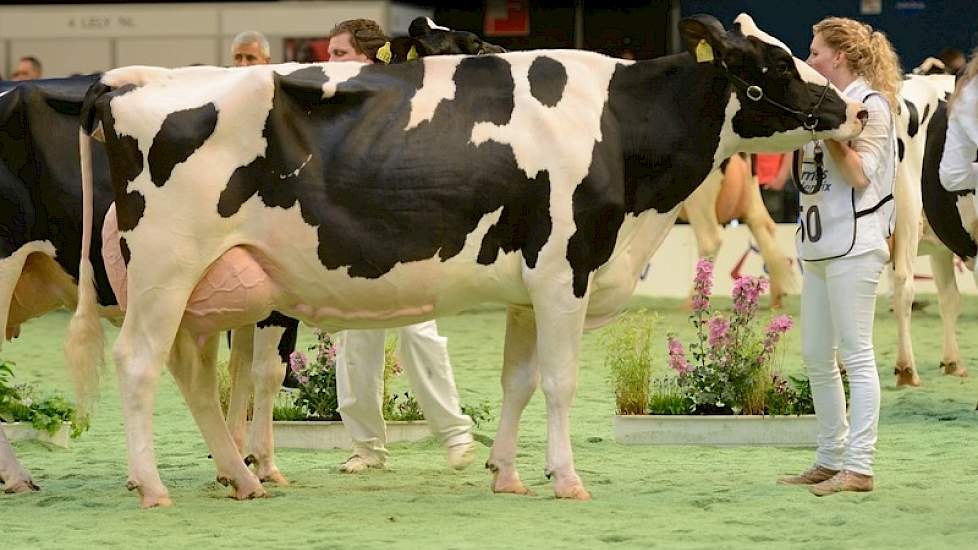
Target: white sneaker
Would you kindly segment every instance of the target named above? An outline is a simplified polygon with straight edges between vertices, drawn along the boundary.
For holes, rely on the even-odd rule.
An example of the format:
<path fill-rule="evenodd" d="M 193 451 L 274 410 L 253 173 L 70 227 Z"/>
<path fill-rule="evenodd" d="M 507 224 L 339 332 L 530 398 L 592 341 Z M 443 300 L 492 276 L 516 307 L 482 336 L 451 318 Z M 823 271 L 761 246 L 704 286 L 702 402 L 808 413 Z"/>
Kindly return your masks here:
<path fill-rule="evenodd" d="M 468 441 L 447 447 L 447 461 L 452 468 L 458 470 L 462 470 L 471 464 L 475 458 L 475 441 Z"/>
<path fill-rule="evenodd" d="M 382 469 L 386 468 L 384 463 L 375 458 L 368 458 L 355 454 L 351 456 L 340 466 L 339 471 L 342 473 L 361 473 L 371 468 L 378 469 Z"/>

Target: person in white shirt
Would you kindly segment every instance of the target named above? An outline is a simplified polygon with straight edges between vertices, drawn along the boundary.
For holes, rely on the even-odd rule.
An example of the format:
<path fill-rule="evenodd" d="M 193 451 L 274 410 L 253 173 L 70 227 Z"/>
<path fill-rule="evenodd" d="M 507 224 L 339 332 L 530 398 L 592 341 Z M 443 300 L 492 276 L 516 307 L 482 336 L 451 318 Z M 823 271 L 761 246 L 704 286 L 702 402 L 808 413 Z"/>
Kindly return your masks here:
<path fill-rule="evenodd" d="M 944 150 L 940 165 L 939 174 L 942 185 L 950 192 L 975 192 L 978 187 L 978 122 L 978 57 L 977 48 L 957 82 L 955 91 L 948 104 L 948 125 Z M 971 195 L 974 205 L 978 210 L 978 195 Z M 974 277 L 978 283 L 978 262 L 975 262 Z"/>
<path fill-rule="evenodd" d="M 337 334 L 336 370 L 339 413 L 353 441 L 353 453 L 339 469 L 345 473 L 359 473 L 371 468 L 384 468 L 388 454 L 386 447 L 386 425 L 382 414 L 383 379 L 386 329 L 348 330 Z M 447 449 L 447 460 L 453 468 L 462 469 L 474 460 L 474 442 L 471 417 L 462 414 L 447 348 L 447 339 L 438 334 L 436 323 L 432 320 L 400 328 L 397 353 L 431 430 Z M 330 33 L 329 51 L 331 61 L 375 62 L 377 50 L 388 40 L 375 20 L 356 19 L 338 23 Z"/>
<path fill-rule="evenodd" d="M 801 317 L 802 356 L 810 380 L 818 424 L 818 445 L 815 464 L 802 474 L 780 479 L 781 484 L 810 486 L 811 493 L 821 496 L 841 491 L 872 491 L 873 467 L 879 412 L 880 388 L 872 338 L 877 286 L 881 270 L 889 258 L 887 239 L 892 230 L 893 190 L 897 159 L 895 116 L 899 107 L 897 96 L 902 77 L 896 54 L 885 35 L 858 21 L 833 17 L 815 24 L 808 63 L 849 97 L 863 102 L 869 114 L 863 132 L 848 144 L 832 140 L 808 144 L 804 151 L 799 186 L 802 193 L 800 220 L 796 241 L 799 257 L 804 260 Z M 839 358 L 848 372 L 850 391 L 850 420 L 846 419 L 846 403 L 841 376 L 835 360 L 837 344 Z"/>

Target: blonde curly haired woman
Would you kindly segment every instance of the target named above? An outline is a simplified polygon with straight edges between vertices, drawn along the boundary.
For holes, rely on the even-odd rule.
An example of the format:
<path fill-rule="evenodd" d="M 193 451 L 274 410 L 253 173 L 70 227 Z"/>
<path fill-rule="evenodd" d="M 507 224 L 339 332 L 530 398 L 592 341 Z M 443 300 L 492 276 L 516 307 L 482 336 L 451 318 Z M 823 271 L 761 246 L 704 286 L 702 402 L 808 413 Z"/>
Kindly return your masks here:
<path fill-rule="evenodd" d="M 811 384 L 818 423 L 818 446 L 814 465 L 802 474 L 781 479 L 782 484 L 807 485 L 818 497 L 842 491 L 871 491 L 873 487 L 873 466 L 879 414 L 880 388 L 872 338 L 877 284 L 881 271 L 889 257 L 888 238 L 892 228 L 892 190 L 896 172 L 897 154 L 895 122 L 902 74 L 896 54 L 886 36 L 863 23 L 851 19 L 832 17 L 815 24 L 808 63 L 848 97 L 864 102 L 869 114 L 862 134 L 848 143 L 829 140 L 806 145 L 800 177 L 801 199 L 800 227 L 795 238 L 799 256 L 804 262 L 801 320 L 802 355 Z M 834 350 L 835 346 L 850 378 L 850 420 L 846 416 L 846 400 Z"/>

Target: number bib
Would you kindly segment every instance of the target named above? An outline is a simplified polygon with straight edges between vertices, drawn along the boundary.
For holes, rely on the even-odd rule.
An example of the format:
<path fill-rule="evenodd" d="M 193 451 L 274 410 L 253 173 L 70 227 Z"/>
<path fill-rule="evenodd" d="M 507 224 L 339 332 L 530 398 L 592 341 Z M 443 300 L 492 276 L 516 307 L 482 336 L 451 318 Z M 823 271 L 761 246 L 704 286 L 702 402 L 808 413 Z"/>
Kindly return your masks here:
<path fill-rule="evenodd" d="M 839 183 L 840 173 L 831 155 L 826 152 L 823 157 L 824 177 L 821 189 L 815 194 L 800 194 L 799 228 L 796 233 L 796 245 L 801 259 L 811 261 L 826 260 L 845 256 L 852 250 L 856 240 L 857 218 L 854 189 L 850 186 Z M 801 184 L 810 189 L 816 185 L 816 169 L 814 159 L 814 143 L 810 142 L 804 146 L 804 160 L 800 172 Z"/>

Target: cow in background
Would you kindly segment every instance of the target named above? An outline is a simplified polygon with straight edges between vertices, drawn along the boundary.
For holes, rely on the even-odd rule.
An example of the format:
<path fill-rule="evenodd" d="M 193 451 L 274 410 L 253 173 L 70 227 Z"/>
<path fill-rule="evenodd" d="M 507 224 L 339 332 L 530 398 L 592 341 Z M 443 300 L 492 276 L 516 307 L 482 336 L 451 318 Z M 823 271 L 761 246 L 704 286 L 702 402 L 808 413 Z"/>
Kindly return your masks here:
<path fill-rule="evenodd" d="M 900 92 L 903 105 L 897 121 L 899 162 L 894 190 L 896 221 L 891 261 L 893 265 L 893 309 L 897 318 L 898 344 L 895 372 L 897 386 L 920 386 L 920 381 L 914 357 L 911 334 L 911 314 L 914 295 L 914 280 L 913 261 L 919 255 L 929 255 L 931 267 L 937 289 L 944 334 L 941 366 L 947 375 L 965 376 L 966 372 L 957 342 L 956 327 L 960 311 L 960 297 L 954 273 L 954 252 L 941 242 L 935 229 L 947 234 L 949 224 L 961 223 L 956 211 L 946 207 L 934 207 L 925 214 L 922 188 L 934 187 L 927 178 L 936 178 L 936 166 L 931 166 L 933 173 L 928 177 L 928 162 L 939 164 L 946 124 L 946 97 L 954 88 L 954 77 L 949 75 L 912 76 L 906 78 Z M 963 257 L 970 256 L 966 248 L 959 248 L 956 252 Z M 957 242 L 970 237 L 954 237 Z M 925 153 L 936 147 L 938 152 Z"/>
<path fill-rule="evenodd" d="M 757 178 L 752 172 L 750 158 L 736 155 L 729 159 L 720 169 L 712 171 L 703 182 L 684 202 L 679 217 L 687 220 L 696 237 L 698 257 L 715 258 L 722 242 L 722 227 L 734 219 L 738 219 L 747 225 L 759 249 L 769 273 L 770 281 L 771 308 L 776 309 L 781 308 L 784 295 L 797 288 L 798 283 L 789 258 L 779 248 L 776 241 L 776 225 L 767 210 L 761 196 Z"/>

